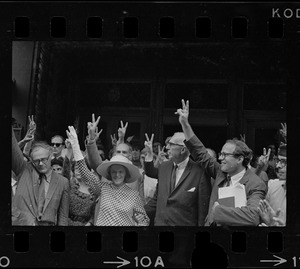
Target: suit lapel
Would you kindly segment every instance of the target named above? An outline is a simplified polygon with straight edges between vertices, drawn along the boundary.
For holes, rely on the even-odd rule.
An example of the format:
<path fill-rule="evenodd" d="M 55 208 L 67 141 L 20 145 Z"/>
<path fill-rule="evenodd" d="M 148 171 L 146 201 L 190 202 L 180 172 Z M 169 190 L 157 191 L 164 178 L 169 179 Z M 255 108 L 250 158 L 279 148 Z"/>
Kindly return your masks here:
<path fill-rule="evenodd" d="M 249 175 L 252 173 L 253 173 L 250 169 L 246 169 L 246 171 L 244 175 L 241 179 L 239 183 L 242 184 L 246 184 L 249 179 Z"/>
<path fill-rule="evenodd" d="M 43 211 L 44 213 L 57 187 L 58 181 L 58 179 L 56 175 L 55 177 L 55 173 L 52 172 L 51 179 L 49 186 L 49 187 L 46 197 L 44 206 Z"/>

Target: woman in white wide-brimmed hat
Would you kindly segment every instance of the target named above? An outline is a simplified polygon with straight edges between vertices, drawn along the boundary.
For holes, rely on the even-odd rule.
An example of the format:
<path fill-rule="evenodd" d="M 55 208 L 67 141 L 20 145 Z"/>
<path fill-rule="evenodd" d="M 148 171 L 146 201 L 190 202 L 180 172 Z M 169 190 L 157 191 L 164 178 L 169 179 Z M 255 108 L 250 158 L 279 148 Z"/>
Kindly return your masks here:
<path fill-rule="evenodd" d="M 149 226 L 149 219 L 144 209 L 143 204 L 138 192 L 129 187 L 124 183 L 130 183 L 135 181 L 140 177 L 140 173 L 137 167 L 135 167 L 129 159 L 121 155 L 115 155 L 110 161 L 104 162 L 97 167 L 97 173 L 109 180 L 108 182 L 99 180 L 87 167 L 80 149 L 76 132 L 73 126 L 69 126 L 69 130 L 67 134 L 71 143 L 76 164 L 80 172 L 82 180 L 90 187 L 92 192 L 96 195 L 100 195 L 100 205 L 99 212 L 96 223 L 97 226 Z"/>

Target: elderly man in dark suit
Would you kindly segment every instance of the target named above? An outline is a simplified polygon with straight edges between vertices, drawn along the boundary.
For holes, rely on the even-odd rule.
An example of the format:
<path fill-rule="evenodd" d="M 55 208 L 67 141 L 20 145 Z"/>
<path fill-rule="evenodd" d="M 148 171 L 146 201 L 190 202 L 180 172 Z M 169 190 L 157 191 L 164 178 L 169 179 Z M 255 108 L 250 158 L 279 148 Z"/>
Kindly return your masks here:
<path fill-rule="evenodd" d="M 37 142 L 33 144 L 30 153 L 30 162 L 25 161 L 22 153 L 17 143 L 13 129 L 12 132 L 12 170 L 15 174 L 18 182 L 16 192 L 13 198 L 12 205 L 14 215 L 12 225 L 33 226 L 52 226 L 57 225 L 64 226 L 68 226 L 69 202 L 69 183 L 67 179 L 53 171 L 51 167 L 51 148 L 46 142 Z"/>
<path fill-rule="evenodd" d="M 169 142 L 169 154 L 170 160 L 163 162 L 156 168 L 153 162 L 153 151 L 152 147 L 154 134 L 150 140 L 146 133 L 146 138 L 145 145 L 148 150 L 145 160 L 145 172 L 147 176 L 158 179 L 158 185 L 154 196 L 145 206 L 146 212 L 151 219 L 155 215 L 154 226 L 203 226 L 208 210 L 208 204 L 211 191 L 210 179 L 201 167 L 189 158 L 189 152 L 184 144 L 184 134 L 178 132 L 173 135 Z"/>
<path fill-rule="evenodd" d="M 209 205 L 209 212 L 206 221 L 205 226 L 216 225 L 239 226 L 257 226 L 259 223 L 259 213 L 257 208 L 259 205 L 259 201 L 265 197 L 267 190 L 266 184 L 248 168 L 248 164 L 253 153 L 244 142 L 235 139 L 226 141 L 219 156 L 220 163 L 211 157 L 202 143 L 195 135 L 188 121 L 189 111 L 189 102 L 182 101 L 182 108 L 174 112 L 179 115 L 179 120 L 186 138 L 185 144 L 190 151 L 193 158 L 209 175 L 215 179 Z M 236 207 L 223 205 L 218 203 L 218 198 L 219 189 L 226 186 L 234 186 L 237 184 L 244 184 L 246 201 L 244 206 Z"/>

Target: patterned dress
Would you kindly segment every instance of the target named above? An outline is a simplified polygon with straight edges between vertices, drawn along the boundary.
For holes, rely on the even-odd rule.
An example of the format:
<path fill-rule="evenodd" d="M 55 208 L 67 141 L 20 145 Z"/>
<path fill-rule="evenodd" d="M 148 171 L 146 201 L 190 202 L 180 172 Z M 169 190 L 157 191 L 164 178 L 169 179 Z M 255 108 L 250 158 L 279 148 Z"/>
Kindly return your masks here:
<path fill-rule="evenodd" d="M 93 222 L 93 219 L 96 201 L 97 196 L 95 196 L 90 190 L 90 194 L 84 193 L 80 191 L 79 190 L 80 185 L 76 180 L 75 178 L 71 178 L 70 183 L 70 193 L 69 216 L 69 226 L 85 226 L 89 221 Z"/>
<path fill-rule="evenodd" d="M 99 226 L 149 226 L 149 219 L 144 209 L 143 204 L 138 192 L 132 189 L 125 184 L 120 187 L 114 185 L 111 181 L 107 182 L 102 181 L 97 178 L 87 167 L 84 160 L 80 160 L 76 163 L 81 175 L 82 180 L 91 188 L 91 190 L 95 195 L 100 196 L 100 203 L 99 212 L 96 225 Z M 140 220 L 134 218 L 134 214 L 140 215 Z"/>
<path fill-rule="evenodd" d="M 95 207 L 97 200 L 97 196 L 89 189 L 90 194 L 84 193 L 79 190 L 80 185 L 76 179 L 71 177 L 71 173 L 72 167 L 71 169 L 72 163 L 66 156 L 63 163 L 63 176 L 69 179 L 70 183 L 70 196 L 69 211 L 68 226 L 85 226 L 89 222 L 93 223 L 94 213 Z"/>

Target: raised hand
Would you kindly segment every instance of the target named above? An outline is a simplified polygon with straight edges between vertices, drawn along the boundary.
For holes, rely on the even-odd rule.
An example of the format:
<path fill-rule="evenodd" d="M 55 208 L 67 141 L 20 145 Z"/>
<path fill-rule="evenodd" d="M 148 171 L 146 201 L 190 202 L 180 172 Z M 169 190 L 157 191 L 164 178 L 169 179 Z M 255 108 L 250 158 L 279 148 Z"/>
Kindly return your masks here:
<path fill-rule="evenodd" d="M 124 142 L 124 138 L 126 133 L 126 130 L 128 126 L 128 122 L 126 122 L 125 127 L 122 120 L 120 121 L 121 125 L 121 128 L 118 129 L 118 135 L 119 141 Z"/>
<path fill-rule="evenodd" d="M 188 123 L 189 109 L 189 102 L 187 99 L 186 103 L 182 98 L 182 108 L 176 110 L 175 114 L 179 115 L 179 120 L 180 124 L 183 124 Z"/>
<path fill-rule="evenodd" d="M 146 151 L 153 154 L 153 143 L 154 135 L 152 132 L 151 138 L 150 140 L 147 133 L 145 134 L 146 138 L 146 141 L 144 143 L 145 146 L 148 151 Z"/>
<path fill-rule="evenodd" d="M 117 146 L 117 142 L 116 135 L 114 134 L 109 136 L 111 137 L 111 140 L 112 146 L 115 147 Z"/>
<path fill-rule="evenodd" d="M 158 149 L 158 153 L 157 158 L 159 163 L 161 163 L 167 160 L 166 155 L 168 155 L 164 152 L 165 146 L 163 146 L 162 150 L 159 144 Z"/>
<path fill-rule="evenodd" d="M 284 139 L 286 143 L 287 141 L 287 124 L 285 123 L 281 123 L 281 126 L 280 133 Z"/>
<path fill-rule="evenodd" d="M 271 148 L 268 149 L 268 151 L 267 153 L 266 148 L 263 148 L 263 155 L 261 155 L 258 159 L 258 165 L 262 167 L 267 167 L 268 165 L 270 154 L 271 152 Z"/>
<path fill-rule="evenodd" d="M 72 146 L 73 148 L 73 145 L 78 144 L 78 139 L 76 131 L 74 127 L 72 126 L 68 126 L 69 131 L 67 130 L 66 129 L 66 133 L 68 137 L 68 139 Z"/>
<path fill-rule="evenodd" d="M 93 112 L 92 117 L 92 122 L 88 122 L 87 126 L 88 130 L 88 138 L 90 141 L 93 140 L 97 140 L 102 132 L 103 130 L 101 129 L 99 133 L 98 131 L 98 127 L 97 127 L 101 117 L 99 115 L 96 121 L 95 120 L 95 115 Z"/>
<path fill-rule="evenodd" d="M 245 134 L 240 134 L 240 140 L 244 142 L 245 144 L 246 142 L 246 138 Z"/>

